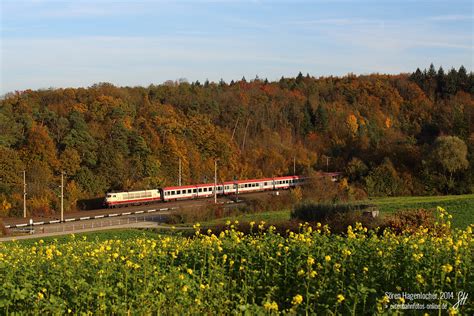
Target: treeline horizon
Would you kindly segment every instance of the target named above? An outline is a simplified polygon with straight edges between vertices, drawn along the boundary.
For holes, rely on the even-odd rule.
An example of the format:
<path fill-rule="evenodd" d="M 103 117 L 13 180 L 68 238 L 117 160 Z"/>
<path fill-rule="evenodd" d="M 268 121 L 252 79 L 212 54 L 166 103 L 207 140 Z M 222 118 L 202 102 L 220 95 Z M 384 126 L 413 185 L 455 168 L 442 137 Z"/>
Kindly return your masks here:
<path fill-rule="evenodd" d="M 37 214 L 50 213 L 57 210 L 60 172 L 66 172 L 66 209 L 75 209 L 78 200 L 99 197 L 112 190 L 150 189 L 177 183 L 179 158 L 182 163 L 183 184 L 204 182 L 213 179 L 215 159 L 219 161 L 219 180 L 277 176 L 293 174 L 294 160 L 297 174 L 309 175 L 316 171 L 343 171 L 346 178 L 340 183 L 355 196 L 378 196 L 452 194 L 470 193 L 474 191 L 474 139 L 471 127 L 473 120 L 474 75 L 463 67 L 446 71 L 431 64 L 428 69 L 417 69 L 412 74 L 382 75 L 378 74 L 315 78 L 301 73 L 294 77 L 271 82 L 257 78 L 229 83 L 172 81 L 146 87 L 116 87 L 108 83 L 100 83 L 87 88 L 63 88 L 7 93 L 0 102 L 0 215 L 20 214 L 23 197 L 23 169 L 27 174 L 29 209 Z"/>

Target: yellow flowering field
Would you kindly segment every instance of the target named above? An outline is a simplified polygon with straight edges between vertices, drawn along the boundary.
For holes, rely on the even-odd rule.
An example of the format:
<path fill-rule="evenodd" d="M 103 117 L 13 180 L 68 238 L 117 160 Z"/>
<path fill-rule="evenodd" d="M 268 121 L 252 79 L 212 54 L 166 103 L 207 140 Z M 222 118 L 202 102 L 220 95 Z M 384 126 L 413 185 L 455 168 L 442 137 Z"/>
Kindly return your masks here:
<path fill-rule="evenodd" d="M 23 245 L 17 242 L 0 244 L 0 314 L 24 313 L 29 314 L 204 314 L 354 314 L 390 313 L 389 305 L 408 303 L 403 297 L 397 299 L 386 293 L 455 293 L 462 291 L 473 296 L 474 280 L 471 269 L 473 252 L 472 225 L 463 230 L 450 230 L 447 212 L 439 209 L 438 234 L 421 229 L 415 233 L 396 235 L 387 231 L 382 234 L 366 229 L 360 225 L 349 227 L 345 236 L 331 234 L 327 227 L 302 225 L 299 233 L 290 232 L 284 236 L 277 234 L 273 227 L 267 227 L 262 223 L 252 223 L 252 233 L 246 235 L 238 231 L 238 223 L 231 223 L 227 230 L 216 235 L 195 225 L 196 232 L 193 238 L 157 234 L 156 238 L 112 239 L 104 241 L 92 241 L 72 236 L 68 242 L 47 244 L 41 241 L 31 245 Z M 457 299 L 444 295 L 433 303 L 446 304 L 446 313 L 473 314 L 472 297 L 456 306 Z"/>

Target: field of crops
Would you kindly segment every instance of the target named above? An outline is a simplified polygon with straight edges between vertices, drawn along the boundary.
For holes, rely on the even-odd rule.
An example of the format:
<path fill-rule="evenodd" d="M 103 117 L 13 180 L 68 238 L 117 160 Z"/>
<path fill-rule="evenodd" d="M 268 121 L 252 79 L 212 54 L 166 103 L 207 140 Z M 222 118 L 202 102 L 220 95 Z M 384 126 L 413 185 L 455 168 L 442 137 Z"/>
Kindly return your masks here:
<path fill-rule="evenodd" d="M 419 209 L 421 208 L 433 210 L 440 206 L 449 211 L 453 215 L 452 223 L 453 227 L 461 228 L 465 228 L 474 222 L 474 194 L 466 195 L 437 196 L 393 197 L 378 197 L 363 201 L 357 201 L 353 203 L 373 204 L 377 206 L 383 216 L 400 210 L 411 209 Z M 202 225 L 209 226 L 225 223 L 228 220 L 239 220 L 240 222 L 257 221 L 262 220 L 271 223 L 276 223 L 290 220 L 291 216 L 291 210 L 287 209 L 278 211 L 269 211 L 256 213 L 252 213 L 205 221 Z"/>
<path fill-rule="evenodd" d="M 452 222 L 454 227 L 464 228 L 473 223 L 474 223 L 474 194 L 468 194 L 466 195 L 431 196 L 397 197 L 384 197 L 374 198 L 365 202 L 376 205 L 380 210 L 381 212 L 390 213 L 402 209 L 411 209 L 416 208 L 435 209 L 439 206 L 449 211 L 453 218 Z"/>
<path fill-rule="evenodd" d="M 238 231 L 238 223 L 231 223 L 228 229 L 217 236 L 196 226 L 196 235 L 192 238 L 157 234 L 123 239 L 91 240 L 85 236 L 72 236 L 60 242 L 0 243 L 0 313 L 57 314 L 61 313 L 88 314 L 147 314 L 152 313 L 179 314 L 286 313 L 290 314 L 313 313 L 331 314 L 335 313 L 352 314 L 388 312 L 396 304 L 420 303 L 447 304 L 441 307 L 454 312 L 472 314 L 472 297 L 458 303 L 457 294 L 461 291 L 473 296 L 474 280 L 472 272 L 473 240 L 471 226 L 464 230 L 448 230 L 447 213 L 440 209 L 439 226 L 444 233 L 433 233 L 422 230 L 416 234 L 394 235 L 388 232 L 381 235 L 368 231 L 359 225 L 348 228 L 347 236 L 332 235 L 325 226 L 313 228 L 303 225 L 300 232 L 281 236 L 261 223 L 252 223 L 253 234 L 245 235 Z M 429 301 L 398 298 L 397 293 L 436 293 L 438 297 Z"/>

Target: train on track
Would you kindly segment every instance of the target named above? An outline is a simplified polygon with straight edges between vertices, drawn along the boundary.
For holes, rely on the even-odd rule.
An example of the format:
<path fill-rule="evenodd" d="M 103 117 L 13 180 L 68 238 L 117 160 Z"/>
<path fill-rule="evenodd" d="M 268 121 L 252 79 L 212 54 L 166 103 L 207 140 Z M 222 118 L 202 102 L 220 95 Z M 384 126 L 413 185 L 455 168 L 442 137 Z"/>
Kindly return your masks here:
<path fill-rule="evenodd" d="M 155 189 L 141 191 L 119 192 L 111 192 L 106 194 L 104 203 L 106 207 L 111 208 L 132 205 L 149 204 L 157 202 L 163 202 L 183 200 L 187 200 L 210 197 L 214 196 L 214 189 L 218 196 L 236 195 L 243 193 L 259 192 L 276 190 L 287 189 L 303 184 L 306 178 L 299 176 L 286 176 L 282 177 L 229 181 L 215 184 L 213 183 L 179 186 L 173 186 Z M 337 173 L 324 173 L 323 176 L 329 176 L 334 180 L 341 174 Z"/>

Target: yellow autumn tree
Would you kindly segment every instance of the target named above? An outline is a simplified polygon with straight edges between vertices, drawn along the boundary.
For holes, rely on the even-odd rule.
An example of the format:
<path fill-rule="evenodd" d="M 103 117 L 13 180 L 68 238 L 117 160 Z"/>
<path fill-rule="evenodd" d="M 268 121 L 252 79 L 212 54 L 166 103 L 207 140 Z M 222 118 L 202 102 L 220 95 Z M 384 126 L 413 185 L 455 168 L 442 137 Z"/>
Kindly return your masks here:
<path fill-rule="evenodd" d="M 353 136 L 355 136 L 358 130 L 359 126 L 358 121 L 357 123 L 357 118 L 354 114 L 350 114 L 346 119 L 346 124 L 348 128 L 352 135 Z"/>

